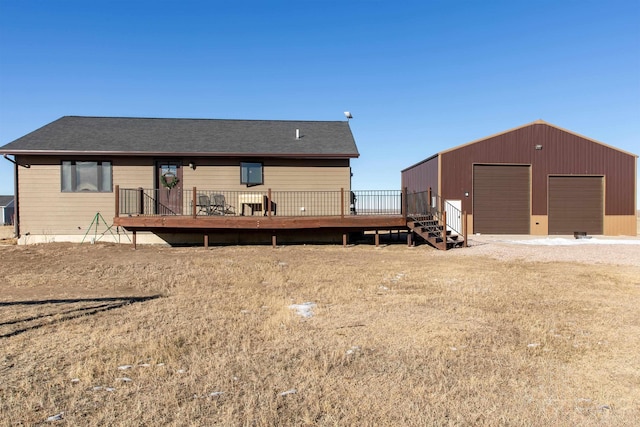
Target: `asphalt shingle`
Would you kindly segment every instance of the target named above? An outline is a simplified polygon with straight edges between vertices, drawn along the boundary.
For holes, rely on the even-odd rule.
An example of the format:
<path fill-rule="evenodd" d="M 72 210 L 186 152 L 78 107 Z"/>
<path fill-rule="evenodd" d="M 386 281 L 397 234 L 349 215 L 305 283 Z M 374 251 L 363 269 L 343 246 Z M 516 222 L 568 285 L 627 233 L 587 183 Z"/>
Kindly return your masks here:
<path fill-rule="evenodd" d="M 224 155 L 241 155 L 335 157 L 353 158 L 359 156 L 354 139 L 347 121 L 281 121 L 259 120 L 191 119 L 94 117 L 65 116 L 0 148 L 0 154 L 107 153 L 142 155 L 173 154 Z M 295 139 L 297 128 L 301 138 Z"/>

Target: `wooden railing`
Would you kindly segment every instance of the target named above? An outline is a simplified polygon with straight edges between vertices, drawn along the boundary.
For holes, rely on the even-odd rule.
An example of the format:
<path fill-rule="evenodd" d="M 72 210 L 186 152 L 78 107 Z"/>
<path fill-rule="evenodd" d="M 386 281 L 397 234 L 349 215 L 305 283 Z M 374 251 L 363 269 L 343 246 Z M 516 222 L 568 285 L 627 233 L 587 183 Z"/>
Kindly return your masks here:
<path fill-rule="evenodd" d="M 407 206 L 406 210 L 408 218 L 422 219 L 420 218 L 430 217 L 438 221 L 439 225 L 441 225 L 443 230 L 450 230 L 458 234 L 463 236 L 466 242 L 466 213 L 462 211 L 444 199 L 429 188 L 427 191 L 421 192 L 409 193 L 406 195 L 407 201 Z"/>

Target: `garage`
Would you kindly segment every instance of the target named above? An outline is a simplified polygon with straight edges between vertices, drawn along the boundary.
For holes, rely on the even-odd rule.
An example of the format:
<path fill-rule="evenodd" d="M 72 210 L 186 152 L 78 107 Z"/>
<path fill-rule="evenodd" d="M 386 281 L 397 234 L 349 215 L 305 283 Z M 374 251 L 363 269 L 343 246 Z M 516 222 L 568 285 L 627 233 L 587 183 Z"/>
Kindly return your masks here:
<path fill-rule="evenodd" d="M 531 201 L 530 192 L 531 185 L 530 180 L 530 167 L 526 165 L 474 165 L 473 172 L 473 212 L 474 232 L 486 234 L 530 234 Z"/>
<path fill-rule="evenodd" d="M 430 189 L 443 200 L 461 200 L 461 211 L 470 215 L 466 223 L 469 233 L 550 235 L 555 234 L 572 235 L 575 230 L 610 236 L 624 235 L 637 236 L 638 156 L 541 120 L 530 123 L 437 152 L 402 171 L 402 186 L 408 194 L 426 192 Z"/>
<path fill-rule="evenodd" d="M 557 235 L 572 234 L 577 231 L 595 235 L 603 235 L 604 200 L 603 176 L 549 176 L 548 204 L 549 234 Z"/>

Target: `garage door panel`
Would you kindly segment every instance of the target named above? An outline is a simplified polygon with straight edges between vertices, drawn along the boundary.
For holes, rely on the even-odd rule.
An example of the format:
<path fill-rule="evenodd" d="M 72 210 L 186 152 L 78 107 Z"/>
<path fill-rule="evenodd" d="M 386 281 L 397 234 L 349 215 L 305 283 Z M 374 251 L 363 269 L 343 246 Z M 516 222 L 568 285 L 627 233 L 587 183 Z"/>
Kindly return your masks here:
<path fill-rule="evenodd" d="M 577 231 L 587 232 L 589 234 L 603 234 L 604 197 L 603 177 L 567 176 L 550 176 L 549 181 L 548 207 L 549 229 L 549 234 L 572 234 Z"/>
<path fill-rule="evenodd" d="M 530 166 L 495 165 L 474 165 L 474 172 L 473 209 L 474 231 L 487 234 L 530 234 Z"/>

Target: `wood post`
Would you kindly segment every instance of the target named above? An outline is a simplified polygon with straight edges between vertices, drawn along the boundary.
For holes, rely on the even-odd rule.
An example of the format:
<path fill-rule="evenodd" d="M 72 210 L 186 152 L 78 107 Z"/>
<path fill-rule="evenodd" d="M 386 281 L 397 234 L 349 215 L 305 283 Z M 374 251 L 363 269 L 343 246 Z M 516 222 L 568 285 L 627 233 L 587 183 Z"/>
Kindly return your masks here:
<path fill-rule="evenodd" d="M 277 247 L 277 240 L 276 235 L 274 232 L 272 235 L 272 247 L 275 248 Z"/>
<path fill-rule="evenodd" d="M 347 245 L 347 234 L 345 233 L 343 233 L 342 238 L 343 243 L 343 247 L 346 247 Z"/>
<path fill-rule="evenodd" d="M 427 210 L 427 214 L 431 214 L 432 208 L 432 189 L 430 186 L 428 189 L 428 196 L 427 205 L 428 209 Z"/>
<path fill-rule="evenodd" d="M 375 233 L 375 246 L 378 247 L 379 247 L 379 232 L 376 228 Z"/>
<path fill-rule="evenodd" d="M 401 195 L 401 213 L 405 222 L 407 221 L 408 208 L 407 187 L 403 187 Z"/>
<path fill-rule="evenodd" d="M 447 217 L 446 212 L 444 209 L 442 212 L 442 231 L 441 233 L 443 242 L 442 243 L 443 246 L 446 251 L 447 245 Z"/>
<path fill-rule="evenodd" d="M 208 234 L 204 234 L 204 247 L 207 248 L 209 247 L 209 238 Z"/>
<path fill-rule="evenodd" d="M 467 214 L 465 210 L 463 213 L 463 247 L 467 248 Z"/>
<path fill-rule="evenodd" d="M 138 204 L 137 214 L 142 215 L 144 214 L 144 190 L 142 187 L 138 187 L 138 200 L 139 206 Z"/>
<path fill-rule="evenodd" d="M 119 186 L 120 185 L 116 185 L 115 188 L 115 217 L 119 217 L 120 196 Z"/>
<path fill-rule="evenodd" d="M 341 213 L 341 218 L 344 218 L 344 199 L 345 201 L 344 192 L 344 188 L 341 188 L 341 193 L 340 191 L 341 199 L 340 203 L 341 207 L 340 209 Z"/>
<path fill-rule="evenodd" d="M 138 231 L 134 230 L 132 232 L 132 242 L 133 250 L 136 250 L 137 248 L 137 232 Z"/>
<path fill-rule="evenodd" d="M 196 209 L 197 207 L 197 201 L 196 188 L 194 185 L 193 189 L 192 198 L 192 215 L 194 219 L 196 219 L 197 213 Z"/>
<path fill-rule="evenodd" d="M 271 188 L 268 189 L 267 203 L 267 207 L 268 217 L 271 218 L 272 212 L 272 195 Z"/>
<path fill-rule="evenodd" d="M 413 243 L 412 240 L 413 235 L 412 237 L 413 232 L 410 229 L 407 233 L 407 246 L 410 247 L 411 247 Z"/>

